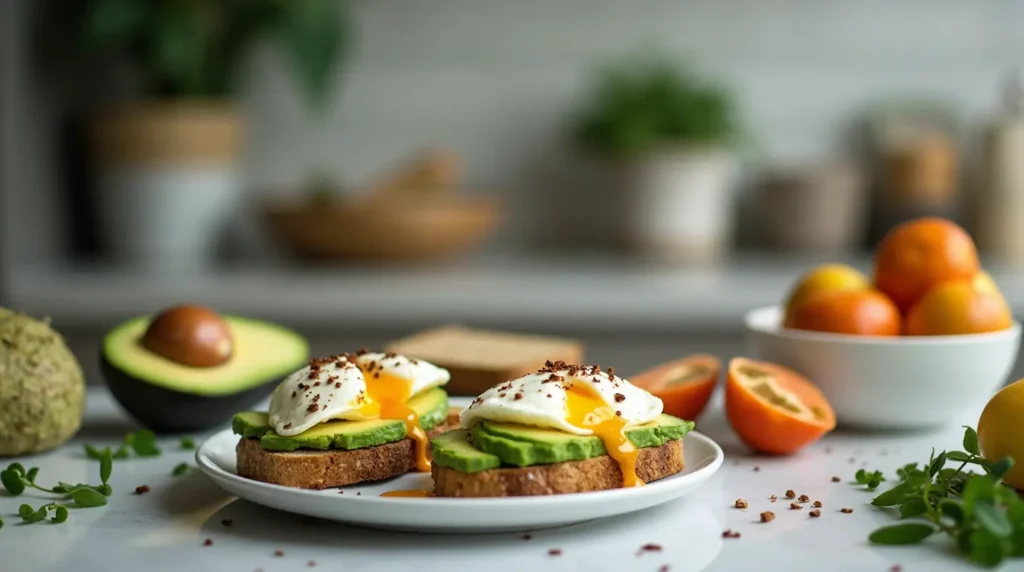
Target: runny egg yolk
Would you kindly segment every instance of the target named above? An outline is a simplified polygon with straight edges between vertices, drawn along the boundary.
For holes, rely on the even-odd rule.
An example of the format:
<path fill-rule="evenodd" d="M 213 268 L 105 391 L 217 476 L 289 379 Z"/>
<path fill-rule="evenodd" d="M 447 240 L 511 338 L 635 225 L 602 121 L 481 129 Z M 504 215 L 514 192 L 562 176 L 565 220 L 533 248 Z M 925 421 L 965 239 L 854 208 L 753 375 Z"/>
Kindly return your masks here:
<path fill-rule="evenodd" d="M 626 424 L 622 417 L 616 414 L 614 408 L 606 403 L 584 384 L 572 384 L 566 388 L 566 421 L 577 428 L 591 430 L 595 436 L 601 439 L 608 453 L 618 464 L 623 477 L 623 487 L 636 487 L 646 484 L 637 477 L 636 469 L 638 449 L 626 436 L 624 431 Z"/>
<path fill-rule="evenodd" d="M 367 394 L 361 409 L 365 417 L 394 420 L 399 420 L 405 423 L 407 436 L 414 441 L 416 448 L 416 469 L 421 472 L 430 472 L 430 462 L 427 455 L 427 435 L 420 426 L 418 414 L 406 404 L 411 396 L 411 381 L 380 371 L 361 368 L 364 375 Z"/>

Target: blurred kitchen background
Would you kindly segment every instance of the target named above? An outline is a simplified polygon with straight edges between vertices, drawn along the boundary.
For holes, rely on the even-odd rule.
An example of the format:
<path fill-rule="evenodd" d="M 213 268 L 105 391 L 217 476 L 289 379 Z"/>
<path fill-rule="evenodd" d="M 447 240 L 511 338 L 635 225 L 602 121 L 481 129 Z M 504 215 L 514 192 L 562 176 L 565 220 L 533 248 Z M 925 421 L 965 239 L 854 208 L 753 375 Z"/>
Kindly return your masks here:
<path fill-rule="evenodd" d="M 590 359 L 628 373 L 688 353 L 743 354 L 743 316 L 749 309 L 778 302 L 799 273 L 820 260 L 842 260 L 867 270 L 869 249 L 893 223 L 928 212 L 954 218 L 973 232 L 989 268 L 1019 317 L 1024 311 L 1024 93 L 1016 76 L 1024 67 L 1024 2 L 1013 0 L 336 0 L 82 1 L 8 0 L 2 4 L 0 62 L 2 153 L 0 157 L 0 303 L 51 318 L 68 339 L 95 382 L 98 336 L 121 320 L 185 301 L 285 323 L 307 334 L 318 354 L 374 346 L 427 326 L 452 323 L 581 338 Z"/>

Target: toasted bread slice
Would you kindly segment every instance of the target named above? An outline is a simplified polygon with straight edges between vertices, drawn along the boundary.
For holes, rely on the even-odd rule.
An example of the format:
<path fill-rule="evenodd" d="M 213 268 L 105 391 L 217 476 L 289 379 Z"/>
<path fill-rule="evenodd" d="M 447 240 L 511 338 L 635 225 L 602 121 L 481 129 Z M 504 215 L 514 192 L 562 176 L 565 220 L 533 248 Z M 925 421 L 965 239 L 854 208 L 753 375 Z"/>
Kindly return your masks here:
<path fill-rule="evenodd" d="M 622 474 L 617 463 L 608 454 L 584 460 L 516 468 L 499 468 L 473 473 L 466 473 L 433 464 L 432 471 L 436 496 L 447 497 L 500 497 L 548 495 L 587 492 L 619 488 L 622 484 Z M 684 469 L 683 439 L 665 442 L 662 446 L 640 449 L 636 469 L 641 480 L 648 483 L 680 472 Z"/>
<path fill-rule="evenodd" d="M 240 476 L 260 481 L 284 486 L 308 489 L 322 489 L 393 478 L 414 470 L 415 466 L 415 443 L 408 438 L 395 442 L 377 446 L 351 450 L 301 450 L 289 452 L 277 452 L 267 451 L 262 448 L 258 439 L 248 439 L 242 438 L 236 448 L 236 470 Z M 450 425 L 452 417 L 443 424 L 427 432 L 428 437 L 432 438 L 444 432 L 458 427 L 457 414 L 454 425 Z"/>

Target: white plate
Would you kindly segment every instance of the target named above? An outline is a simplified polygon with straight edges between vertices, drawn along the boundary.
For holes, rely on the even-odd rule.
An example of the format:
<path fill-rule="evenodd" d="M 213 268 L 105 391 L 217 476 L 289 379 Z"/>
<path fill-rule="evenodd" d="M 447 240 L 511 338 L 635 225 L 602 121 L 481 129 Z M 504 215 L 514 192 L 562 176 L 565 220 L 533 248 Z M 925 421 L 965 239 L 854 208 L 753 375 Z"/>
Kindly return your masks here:
<path fill-rule="evenodd" d="M 247 479 L 236 474 L 236 445 L 239 438 L 228 429 L 213 436 L 203 443 L 196 454 L 197 465 L 224 490 L 254 503 L 289 512 L 375 528 L 441 533 L 475 533 L 520 531 L 565 525 L 637 511 L 667 502 L 689 493 L 709 479 L 723 463 L 724 453 L 712 439 L 693 431 L 684 438 L 685 471 L 642 487 L 562 495 L 503 498 L 421 498 L 379 497 L 382 492 L 401 489 L 433 489 L 429 473 L 412 473 L 387 481 L 346 487 L 317 491 L 285 487 Z"/>

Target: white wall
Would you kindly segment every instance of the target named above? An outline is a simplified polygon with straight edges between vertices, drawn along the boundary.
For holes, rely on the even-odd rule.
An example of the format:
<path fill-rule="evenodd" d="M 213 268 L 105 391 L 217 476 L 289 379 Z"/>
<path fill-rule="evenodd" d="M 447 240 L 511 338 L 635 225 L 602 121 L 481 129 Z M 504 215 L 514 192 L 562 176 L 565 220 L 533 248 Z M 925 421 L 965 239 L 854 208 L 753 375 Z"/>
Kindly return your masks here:
<path fill-rule="evenodd" d="M 451 146 L 464 156 L 472 183 L 507 194 L 517 221 L 500 240 L 516 244 L 531 227 L 530 218 L 553 195 L 588 195 L 587 180 L 579 177 L 564 142 L 565 120 L 585 91 L 589 65 L 646 46 L 669 49 L 738 87 L 750 125 L 771 158 L 819 158 L 840 147 L 851 120 L 875 96 L 920 91 L 952 97 L 972 116 L 985 112 L 995 103 L 1002 79 L 1024 56 L 1024 1 L 997 0 L 352 0 L 358 52 L 340 77 L 335 107 L 325 118 L 307 116 L 277 52 L 264 49 L 252 64 L 244 103 L 252 119 L 246 171 L 256 194 L 283 193 L 316 167 L 356 183 L 409 149 L 436 141 Z M 5 214 L 4 225 L 17 225 L 22 231 L 43 227 L 51 183 L 45 169 L 47 134 L 29 136 L 17 151 L 24 163 L 18 175 L 36 191 L 21 198 L 18 215 Z M 26 134 L 47 123 L 38 113 L 39 98 L 30 93 L 23 98 L 19 127 Z M 49 239 L 43 239 L 31 248 L 52 249 Z"/>

